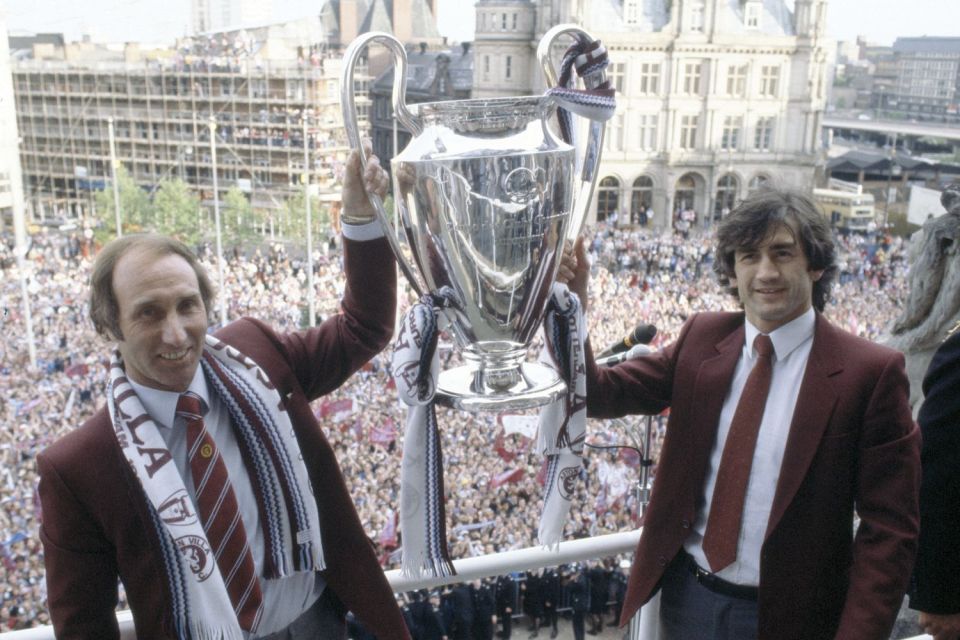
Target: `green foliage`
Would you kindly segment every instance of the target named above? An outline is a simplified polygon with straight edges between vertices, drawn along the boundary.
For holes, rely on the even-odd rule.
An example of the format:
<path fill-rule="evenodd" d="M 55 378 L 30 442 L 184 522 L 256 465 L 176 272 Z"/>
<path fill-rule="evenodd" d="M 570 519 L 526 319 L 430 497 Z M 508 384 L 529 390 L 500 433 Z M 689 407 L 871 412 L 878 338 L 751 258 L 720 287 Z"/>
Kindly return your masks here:
<path fill-rule="evenodd" d="M 304 239 L 306 232 L 306 212 L 304 191 L 301 191 L 286 201 L 284 210 L 281 216 L 280 225 L 280 233 L 282 237 L 297 241 Z M 319 238 L 327 239 L 330 226 L 329 206 L 321 202 L 319 198 L 312 195 L 310 199 L 311 209 L 312 236 L 315 244 Z"/>
<path fill-rule="evenodd" d="M 244 192 L 238 186 L 232 186 L 224 196 L 220 206 L 223 240 L 224 247 L 240 247 L 258 241 L 260 237 L 258 227 L 260 213 L 255 211 Z"/>
<path fill-rule="evenodd" d="M 120 165 L 117 169 L 117 179 L 119 195 L 122 229 L 124 233 L 131 233 L 145 230 L 153 224 L 154 208 L 147 193 L 137 185 L 124 166 Z M 95 235 L 97 241 L 102 243 L 116 237 L 114 197 L 112 184 L 108 184 L 107 188 L 95 194 L 95 211 L 99 223 Z"/>
<path fill-rule="evenodd" d="M 199 198 L 183 180 L 177 179 L 171 181 L 165 180 L 161 182 L 154 196 L 155 220 L 154 230 L 177 238 L 189 246 L 196 246 L 201 239 L 198 222 L 201 203 Z"/>

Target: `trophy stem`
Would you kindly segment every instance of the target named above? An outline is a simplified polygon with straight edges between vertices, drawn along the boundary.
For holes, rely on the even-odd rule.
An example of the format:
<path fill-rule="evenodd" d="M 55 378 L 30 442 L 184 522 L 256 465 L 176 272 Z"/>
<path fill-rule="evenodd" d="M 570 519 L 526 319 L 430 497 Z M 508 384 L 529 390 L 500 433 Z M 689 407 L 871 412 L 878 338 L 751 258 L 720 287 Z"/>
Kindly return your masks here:
<path fill-rule="evenodd" d="M 554 369 L 544 364 L 524 362 L 525 350 L 518 349 L 502 353 L 478 352 L 468 347 L 463 353 L 466 364 L 440 373 L 436 398 L 439 404 L 460 410 L 471 412 L 517 410 L 531 409 L 550 403 L 566 393 L 566 385 Z"/>

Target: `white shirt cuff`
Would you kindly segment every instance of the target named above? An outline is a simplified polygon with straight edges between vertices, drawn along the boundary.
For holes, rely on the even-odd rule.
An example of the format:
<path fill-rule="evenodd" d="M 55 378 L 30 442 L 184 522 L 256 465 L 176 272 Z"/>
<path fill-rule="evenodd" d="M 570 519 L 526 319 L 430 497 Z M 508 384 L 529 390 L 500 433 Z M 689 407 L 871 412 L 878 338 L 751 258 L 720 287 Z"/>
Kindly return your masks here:
<path fill-rule="evenodd" d="M 372 240 L 384 237 L 383 229 L 379 220 L 375 218 L 373 221 L 363 224 L 349 224 L 345 223 L 341 225 L 343 237 L 355 241 L 365 241 Z"/>

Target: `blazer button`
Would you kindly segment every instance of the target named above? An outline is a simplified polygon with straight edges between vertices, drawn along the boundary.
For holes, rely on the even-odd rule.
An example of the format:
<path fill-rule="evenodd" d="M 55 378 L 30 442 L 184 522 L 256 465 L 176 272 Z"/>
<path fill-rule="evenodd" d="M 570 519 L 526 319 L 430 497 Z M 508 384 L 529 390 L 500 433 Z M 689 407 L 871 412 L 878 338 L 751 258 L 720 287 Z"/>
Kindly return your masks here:
<path fill-rule="evenodd" d="M 664 556 L 660 556 L 658 560 L 658 562 L 659 566 L 664 567 L 667 565 L 667 560 Z"/>
<path fill-rule="evenodd" d="M 690 521 L 686 519 L 681 520 L 681 525 L 683 529 L 689 529 L 691 525 Z"/>

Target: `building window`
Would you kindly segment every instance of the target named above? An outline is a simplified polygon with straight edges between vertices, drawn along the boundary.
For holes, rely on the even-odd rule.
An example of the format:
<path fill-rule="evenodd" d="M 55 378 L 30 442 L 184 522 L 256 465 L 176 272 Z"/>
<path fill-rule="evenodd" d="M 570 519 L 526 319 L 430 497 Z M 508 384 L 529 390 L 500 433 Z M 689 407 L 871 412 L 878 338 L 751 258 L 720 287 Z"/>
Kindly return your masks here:
<path fill-rule="evenodd" d="M 767 97 L 776 97 L 778 89 L 780 70 L 780 66 L 770 66 L 764 65 L 761 70 L 761 80 L 760 95 Z"/>
<path fill-rule="evenodd" d="M 512 75 L 512 56 L 505 56 L 505 79 L 511 79 Z"/>
<path fill-rule="evenodd" d="M 501 30 L 506 31 L 507 27 L 507 22 L 508 18 L 506 13 L 503 13 L 502 16 L 501 26 Z"/>
<path fill-rule="evenodd" d="M 610 83 L 610 86 L 618 93 L 623 93 L 624 91 L 625 63 L 619 62 L 610 62 L 607 68 L 607 78 Z"/>
<path fill-rule="evenodd" d="M 638 144 L 640 149 L 646 151 L 651 151 L 656 149 L 657 133 L 658 115 L 648 115 L 639 116 L 639 139 Z"/>
<path fill-rule="evenodd" d="M 761 5 L 759 2 L 748 1 L 745 7 L 745 25 L 749 28 L 754 29 L 758 29 L 760 25 Z"/>
<path fill-rule="evenodd" d="M 684 77 L 683 92 L 688 95 L 700 95 L 701 62 L 694 63 L 686 63 L 684 66 Z"/>
<path fill-rule="evenodd" d="M 734 174 L 728 173 L 721 177 L 718 182 L 715 200 L 714 220 L 719 220 L 726 216 L 734 208 L 737 199 L 738 185 L 738 180 Z"/>
<path fill-rule="evenodd" d="M 614 177 L 609 176 L 602 179 L 598 185 L 597 194 L 597 221 L 601 222 L 606 220 L 612 216 L 617 212 L 619 205 L 619 199 L 620 183 L 618 179 Z"/>
<path fill-rule="evenodd" d="M 699 116 L 695 115 L 685 115 L 681 116 L 680 143 L 679 145 L 681 149 L 690 150 L 696 148 L 696 141 Z"/>
<path fill-rule="evenodd" d="M 513 12 L 512 17 L 512 30 L 516 31 L 517 29 L 518 18 L 518 14 Z"/>
<path fill-rule="evenodd" d="M 624 0 L 624 21 L 626 25 L 631 26 L 639 24 L 640 20 L 640 0 Z"/>
<path fill-rule="evenodd" d="M 739 149 L 743 119 L 742 116 L 725 116 L 721 140 L 721 149 L 726 150 L 735 150 Z"/>
<path fill-rule="evenodd" d="M 766 186 L 769 181 L 769 177 L 763 174 L 756 174 L 750 181 L 748 187 L 750 194 Z"/>
<path fill-rule="evenodd" d="M 726 92 L 728 96 L 737 97 L 744 97 L 746 88 L 746 80 L 748 68 L 748 64 L 741 64 L 737 65 L 729 65 L 727 76 L 727 88 Z"/>
<path fill-rule="evenodd" d="M 640 76 L 640 84 L 639 93 L 643 95 L 656 95 L 659 91 L 660 63 L 641 63 Z"/>
<path fill-rule="evenodd" d="M 483 55 L 483 80 L 489 80 L 490 72 L 490 55 Z"/>
<path fill-rule="evenodd" d="M 703 32 L 704 28 L 705 20 L 704 16 L 705 12 L 705 8 L 703 0 L 698 0 L 691 5 L 690 24 L 690 30 L 696 32 Z"/>
<path fill-rule="evenodd" d="M 754 150 L 767 151 L 771 150 L 772 146 L 773 129 L 774 119 L 772 116 L 758 118 L 756 125 L 754 143 Z"/>
<path fill-rule="evenodd" d="M 648 176 L 641 176 L 634 181 L 631 196 L 630 222 L 634 225 L 646 226 L 650 221 L 652 214 L 652 206 L 653 180 Z"/>
<path fill-rule="evenodd" d="M 623 141 L 624 123 L 624 114 L 616 114 L 607 121 L 604 143 L 605 141 L 605 149 L 609 151 L 622 151 L 624 147 Z"/>

